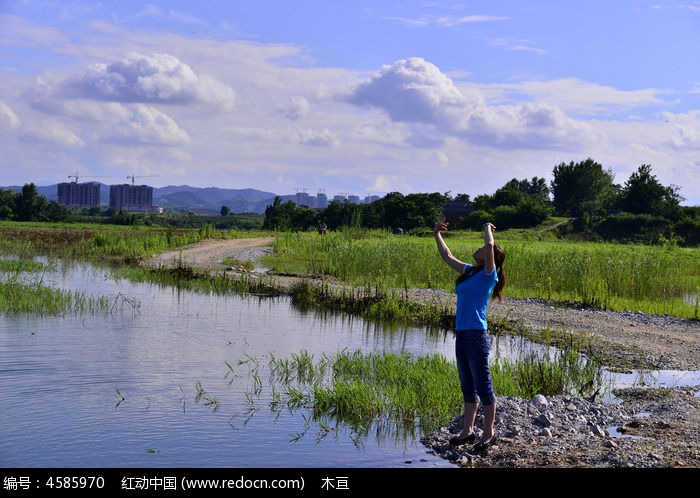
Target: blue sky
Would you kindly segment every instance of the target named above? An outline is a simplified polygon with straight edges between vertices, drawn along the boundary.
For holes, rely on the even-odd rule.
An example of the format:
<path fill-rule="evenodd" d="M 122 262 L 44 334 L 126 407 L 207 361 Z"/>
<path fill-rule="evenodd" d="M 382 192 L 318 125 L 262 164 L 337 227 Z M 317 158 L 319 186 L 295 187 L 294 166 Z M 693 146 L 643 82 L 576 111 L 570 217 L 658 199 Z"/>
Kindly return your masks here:
<path fill-rule="evenodd" d="M 555 165 L 592 159 L 613 172 L 616 183 L 623 185 L 642 164 L 649 164 L 659 183 L 680 187 L 683 204 L 700 206 L 700 0 L 677 1 L 587 0 L 583 2 L 541 1 L 340 1 L 328 0 L 97 2 L 34 0 L 0 1 L 0 185 L 49 185 L 74 179 L 112 184 L 132 181 L 156 186 L 179 185 L 254 188 L 283 195 L 298 192 L 367 196 L 391 192 L 412 193 L 491 194 L 512 179 L 544 178 L 550 182 Z"/>

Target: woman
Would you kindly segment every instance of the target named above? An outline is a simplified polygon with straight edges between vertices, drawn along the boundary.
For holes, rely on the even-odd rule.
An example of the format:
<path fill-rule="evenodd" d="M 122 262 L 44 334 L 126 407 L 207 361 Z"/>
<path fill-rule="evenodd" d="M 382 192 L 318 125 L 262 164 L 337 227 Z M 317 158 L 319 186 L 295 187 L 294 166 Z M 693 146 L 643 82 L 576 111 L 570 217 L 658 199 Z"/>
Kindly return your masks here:
<path fill-rule="evenodd" d="M 488 304 L 492 298 L 502 299 L 502 291 L 506 281 L 503 266 L 505 254 L 501 246 L 494 242 L 493 232 L 496 227 L 490 223 L 483 224 L 483 233 L 484 245 L 472 254 L 475 264 L 466 263 L 454 257 L 442 238 L 442 232 L 447 230 L 448 223 L 443 219 L 435 226 L 434 233 L 439 253 L 443 260 L 460 274 L 456 281 L 457 306 L 456 310 L 455 331 L 456 337 L 455 348 L 456 360 L 464 402 L 463 428 L 461 433 L 451 439 L 451 443 L 457 445 L 475 442 L 477 438 L 474 428 L 479 399 L 483 407 L 484 420 L 481 440 L 472 448 L 477 452 L 485 450 L 495 442 L 497 436 L 494 431 L 496 408 L 496 398 L 493 390 L 488 360 L 490 345 L 486 315 Z"/>

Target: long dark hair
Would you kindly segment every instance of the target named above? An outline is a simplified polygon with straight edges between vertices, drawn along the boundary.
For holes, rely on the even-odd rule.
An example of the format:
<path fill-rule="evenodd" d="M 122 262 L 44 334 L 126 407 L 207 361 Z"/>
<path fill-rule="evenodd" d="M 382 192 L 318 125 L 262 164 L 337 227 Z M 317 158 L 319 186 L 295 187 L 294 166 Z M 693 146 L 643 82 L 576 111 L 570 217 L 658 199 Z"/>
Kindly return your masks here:
<path fill-rule="evenodd" d="M 498 244 L 494 242 L 494 253 L 495 265 L 497 272 L 498 280 L 491 294 L 491 299 L 497 298 L 499 301 L 502 300 L 502 292 L 506 282 L 506 277 L 503 265 L 505 261 L 505 253 L 502 247 Z M 471 266 L 457 277 L 456 284 L 458 284 L 467 279 L 484 268 L 484 264 L 479 264 Z"/>

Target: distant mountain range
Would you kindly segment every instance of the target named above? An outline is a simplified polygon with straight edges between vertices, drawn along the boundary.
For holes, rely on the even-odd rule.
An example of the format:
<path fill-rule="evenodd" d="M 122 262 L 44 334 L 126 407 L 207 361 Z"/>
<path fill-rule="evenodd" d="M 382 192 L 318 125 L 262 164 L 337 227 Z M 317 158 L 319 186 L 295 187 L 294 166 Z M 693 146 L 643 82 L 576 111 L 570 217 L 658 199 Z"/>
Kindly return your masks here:
<path fill-rule="evenodd" d="M 276 194 L 249 188 L 245 189 L 228 189 L 213 187 L 200 188 L 185 185 L 179 186 L 153 187 L 153 204 L 161 207 L 167 212 L 190 212 L 203 215 L 219 215 L 222 207 L 227 206 L 234 213 L 254 213 L 263 214 L 268 206 L 273 204 Z M 49 201 L 58 201 L 58 184 L 46 186 L 36 186 L 38 195 L 43 196 Z M 100 196 L 101 204 L 106 207 L 109 203 L 110 186 L 100 183 Z M 280 195 L 281 203 L 289 200 L 296 201 L 296 195 Z M 2 188 L 20 192 L 24 186 L 10 186 Z"/>
<path fill-rule="evenodd" d="M 155 205 L 162 207 L 165 211 L 181 211 L 185 210 L 199 214 L 219 214 L 222 206 L 227 206 L 233 213 L 256 213 L 263 214 L 268 206 L 272 204 L 277 194 L 253 189 L 226 189 L 214 187 L 199 188 L 186 186 L 168 186 L 154 189 L 153 196 Z M 280 196 L 282 202 L 295 199 L 294 195 Z M 109 187 L 105 198 L 109 200 Z"/>

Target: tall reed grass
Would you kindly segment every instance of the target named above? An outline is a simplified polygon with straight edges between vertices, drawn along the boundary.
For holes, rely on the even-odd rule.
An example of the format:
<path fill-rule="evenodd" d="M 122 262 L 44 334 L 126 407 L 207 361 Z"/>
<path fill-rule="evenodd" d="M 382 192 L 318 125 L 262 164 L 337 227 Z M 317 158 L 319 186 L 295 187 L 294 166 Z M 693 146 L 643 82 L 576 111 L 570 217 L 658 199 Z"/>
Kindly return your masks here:
<path fill-rule="evenodd" d="M 691 319 L 700 319 L 700 249 L 668 246 L 652 246 L 552 241 L 526 241 L 510 239 L 507 231 L 501 234 L 497 232 L 497 240 L 506 251 L 507 296 L 521 298 L 528 297 L 620 311 L 631 310 L 654 314 L 665 314 Z M 278 235 L 274 242 L 275 254 L 265 257 L 264 263 L 282 273 L 326 275 L 350 284 L 387 289 L 404 287 L 454 289 L 455 272 L 446 266 L 437 253 L 435 242 L 431 237 L 405 236 L 377 230 L 366 231 L 330 232 L 324 237 L 308 233 L 287 233 Z M 466 262 L 473 262 L 471 254 L 483 244 L 479 232 L 448 232 L 446 240 L 453 254 Z"/>

